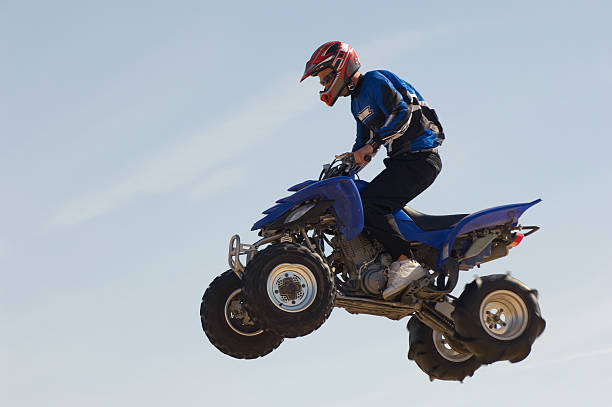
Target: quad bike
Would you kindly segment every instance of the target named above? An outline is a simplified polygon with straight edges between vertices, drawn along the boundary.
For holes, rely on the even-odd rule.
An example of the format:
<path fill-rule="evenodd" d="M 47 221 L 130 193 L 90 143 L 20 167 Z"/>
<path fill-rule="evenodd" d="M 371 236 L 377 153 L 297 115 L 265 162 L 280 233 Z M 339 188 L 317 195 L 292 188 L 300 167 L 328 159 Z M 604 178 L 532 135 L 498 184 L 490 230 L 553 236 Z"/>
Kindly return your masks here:
<path fill-rule="evenodd" d="M 260 241 L 244 245 L 237 234 L 230 239 L 229 260 L 230 269 L 216 278 L 204 293 L 200 310 L 202 326 L 211 343 L 224 353 L 236 358 L 251 359 L 266 355 L 278 347 L 284 339 L 307 335 L 322 326 L 335 306 L 352 313 L 383 316 L 397 321 L 409 315 L 409 357 L 432 379 L 461 381 L 483 365 L 505 360 L 515 363 L 527 357 L 535 340 L 544 330 L 545 322 L 541 315 L 536 291 L 509 275 L 502 274 L 479 277 L 467 285 L 458 298 L 450 295 L 457 284 L 459 272 L 505 256 L 526 237 L 539 230 L 538 226 L 519 226 L 518 219 L 528 209 L 542 200 L 499 206 L 468 214 L 432 216 L 421 213 L 407 206 L 393 214 L 402 233 L 410 244 L 412 257 L 428 271 L 425 276 L 409 284 L 398 297 L 384 301 L 382 294 L 387 282 L 388 269 L 393 260 L 380 244 L 364 230 L 362 205 L 359 191 L 369 183 L 356 178 L 356 174 L 363 167 L 356 164 L 351 153 L 344 153 L 325 166 L 318 181 L 308 180 L 288 189 L 294 194 L 276 201 L 276 205 L 264 211 L 265 217 L 254 224 L 251 230 L 259 230 Z"/>

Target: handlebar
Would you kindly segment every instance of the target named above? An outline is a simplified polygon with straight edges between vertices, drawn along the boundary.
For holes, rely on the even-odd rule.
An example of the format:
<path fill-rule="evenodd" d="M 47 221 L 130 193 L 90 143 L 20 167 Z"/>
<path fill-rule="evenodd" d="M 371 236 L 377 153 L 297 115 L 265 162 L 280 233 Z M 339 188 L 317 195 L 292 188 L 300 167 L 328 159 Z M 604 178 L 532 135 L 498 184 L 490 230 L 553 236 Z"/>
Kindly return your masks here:
<path fill-rule="evenodd" d="M 365 155 L 364 159 L 366 163 L 362 165 L 357 164 L 354 159 L 354 155 L 351 151 L 340 155 L 336 155 L 333 161 L 329 164 L 325 164 L 320 176 L 318 180 L 321 180 L 339 176 L 354 176 L 372 160 L 373 155 Z"/>

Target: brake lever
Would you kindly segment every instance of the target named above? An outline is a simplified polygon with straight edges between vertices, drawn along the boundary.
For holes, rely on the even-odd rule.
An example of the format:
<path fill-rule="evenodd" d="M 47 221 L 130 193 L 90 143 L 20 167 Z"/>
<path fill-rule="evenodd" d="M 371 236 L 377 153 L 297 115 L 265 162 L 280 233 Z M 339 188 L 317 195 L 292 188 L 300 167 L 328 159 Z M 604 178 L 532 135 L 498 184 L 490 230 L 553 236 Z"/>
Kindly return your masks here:
<path fill-rule="evenodd" d="M 348 158 L 354 154 L 351 152 L 347 152 L 339 155 L 335 155 L 335 159 L 339 160 L 343 160 L 347 158 Z"/>

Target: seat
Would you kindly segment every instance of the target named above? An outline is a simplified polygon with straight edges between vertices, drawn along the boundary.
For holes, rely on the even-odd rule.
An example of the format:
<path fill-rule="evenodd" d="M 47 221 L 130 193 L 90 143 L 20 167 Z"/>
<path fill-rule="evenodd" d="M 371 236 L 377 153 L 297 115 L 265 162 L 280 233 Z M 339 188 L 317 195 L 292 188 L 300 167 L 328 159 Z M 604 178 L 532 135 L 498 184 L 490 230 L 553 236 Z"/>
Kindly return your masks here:
<path fill-rule="evenodd" d="M 443 215 L 437 216 L 424 214 L 417 211 L 406 205 L 403 209 L 406 214 L 411 218 L 418 227 L 425 231 L 431 231 L 435 230 L 448 229 L 452 227 L 464 218 L 470 214 Z"/>

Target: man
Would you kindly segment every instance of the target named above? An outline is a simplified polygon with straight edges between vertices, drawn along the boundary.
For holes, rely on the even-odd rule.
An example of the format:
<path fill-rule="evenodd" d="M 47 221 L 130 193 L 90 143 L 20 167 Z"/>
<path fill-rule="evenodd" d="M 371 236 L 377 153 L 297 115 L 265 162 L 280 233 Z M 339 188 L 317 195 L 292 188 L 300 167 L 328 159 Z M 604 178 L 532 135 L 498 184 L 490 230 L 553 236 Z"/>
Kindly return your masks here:
<path fill-rule="evenodd" d="M 325 43 L 318 48 L 307 63 L 301 81 L 310 76 L 318 76 L 323 89 L 320 93 L 321 100 L 331 107 L 340 96 L 351 96 L 351 111 L 357 122 L 357 137 L 352 150 L 357 164 L 362 165 L 366 163 L 365 157 L 373 154 L 383 145 L 389 156 L 383 161 L 386 167 L 361 193 L 363 205 L 365 226 L 395 259 L 390 268 L 387 286 L 383 293 L 385 300 L 396 296 L 412 281 L 424 276 L 426 272 L 418 263 L 410 258 L 410 248 L 400 231 L 392 214 L 401 208 L 431 185 L 441 170 L 442 165 L 437 149 L 444 139 L 443 129 L 434 110 L 430 108 L 419 93 L 412 86 L 389 71 L 377 70 L 362 74 L 358 72 L 360 65 L 357 55 L 349 44 L 337 41 Z"/>

